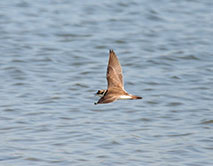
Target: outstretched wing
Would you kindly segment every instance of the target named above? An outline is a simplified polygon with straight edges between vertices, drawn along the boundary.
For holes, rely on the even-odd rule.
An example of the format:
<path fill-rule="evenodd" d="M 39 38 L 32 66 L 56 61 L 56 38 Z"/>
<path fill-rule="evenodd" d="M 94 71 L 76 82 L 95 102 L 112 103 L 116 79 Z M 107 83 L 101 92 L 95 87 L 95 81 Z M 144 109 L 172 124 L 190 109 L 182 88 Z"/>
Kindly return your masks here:
<path fill-rule="evenodd" d="M 107 74 L 108 88 L 119 87 L 123 89 L 123 82 L 122 69 L 118 59 L 116 55 L 113 50 L 110 50 L 109 55 L 109 60 L 107 70 Z"/>
<path fill-rule="evenodd" d="M 97 103 L 93 103 L 96 105 L 97 104 L 101 104 L 110 103 L 116 101 L 119 97 L 120 96 L 108 95 L 110 94 L 106 95 L 108 94 L 105 95 L 99 99 Z"/>

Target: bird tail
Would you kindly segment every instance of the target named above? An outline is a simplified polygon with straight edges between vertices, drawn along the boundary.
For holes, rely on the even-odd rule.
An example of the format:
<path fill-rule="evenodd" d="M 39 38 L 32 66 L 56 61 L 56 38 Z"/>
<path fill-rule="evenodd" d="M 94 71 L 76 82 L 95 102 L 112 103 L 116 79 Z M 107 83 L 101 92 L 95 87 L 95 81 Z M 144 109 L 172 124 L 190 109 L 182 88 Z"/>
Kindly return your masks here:
<path fill-rule="evenodd" d="M 132 99 L 142 99 L 142 97 L 138 96 L 134 96 L 133 94 Z"/>

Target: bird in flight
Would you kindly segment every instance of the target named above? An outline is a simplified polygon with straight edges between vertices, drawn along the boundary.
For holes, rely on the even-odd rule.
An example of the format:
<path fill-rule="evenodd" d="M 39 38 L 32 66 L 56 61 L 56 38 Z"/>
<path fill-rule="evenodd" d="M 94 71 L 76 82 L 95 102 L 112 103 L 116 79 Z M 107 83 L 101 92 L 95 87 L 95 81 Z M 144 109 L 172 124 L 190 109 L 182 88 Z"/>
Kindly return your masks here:
<path fill-rule="evenodd" d="M 104 104 L 113 102 L 119 99 L 127 99 L 131 100 L 138 99 L 142 99 L 142 97 L 137 96 L 130 94 L 127 93 L 124 88 L 123 78 L 122 73 L 122 69 L 118 59 L 114 51 L 110 49 L 109 54 L 109 59 L 108 64 L 106 77 L 107 79 L 108 86 L 107 90 L 98 90 L 97 95 L 101 96 L 101 98 L 97 101 L 99 102 L 94 103 L 95 105 L 98 104 Z"/>

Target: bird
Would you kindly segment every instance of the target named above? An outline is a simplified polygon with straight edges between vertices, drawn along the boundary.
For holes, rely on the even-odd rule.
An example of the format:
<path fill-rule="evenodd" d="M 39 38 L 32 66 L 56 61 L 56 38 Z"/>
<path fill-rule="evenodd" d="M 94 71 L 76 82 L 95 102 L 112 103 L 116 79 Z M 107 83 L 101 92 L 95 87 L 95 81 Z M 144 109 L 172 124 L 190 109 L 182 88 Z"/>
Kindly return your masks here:
<path fill-rule="evenodd" d="M 108 63 L 106 76 L 108 85 L 107 89 L 98 90 L 96 94 L 97 95 L 101 97 L 98 101 L 98 102 L 93 103 L 96 105 L 99 104 L 104 104 L 113 102 L 119 99 L 130 99 L 128 100 L 142 99 L 142 97 L 133 95 L 126 92 L 126 91 L 124 88 L 124 84 L 123 80 L 122 69 L 118 59 L 115 53 L 111 48 L 109 51 L 109 58 Z"/>

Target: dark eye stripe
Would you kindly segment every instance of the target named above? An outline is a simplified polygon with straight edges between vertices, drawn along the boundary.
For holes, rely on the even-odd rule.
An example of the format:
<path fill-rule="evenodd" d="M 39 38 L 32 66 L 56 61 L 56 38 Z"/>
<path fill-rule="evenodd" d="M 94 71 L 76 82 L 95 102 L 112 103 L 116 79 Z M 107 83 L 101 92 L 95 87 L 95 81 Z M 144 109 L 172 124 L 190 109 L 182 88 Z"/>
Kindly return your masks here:
<path fill-rule="evenodd" d="M 99 91 L 95 94 L 105 94 L 106 91 L 104 90 L 97 90 Z"/>

